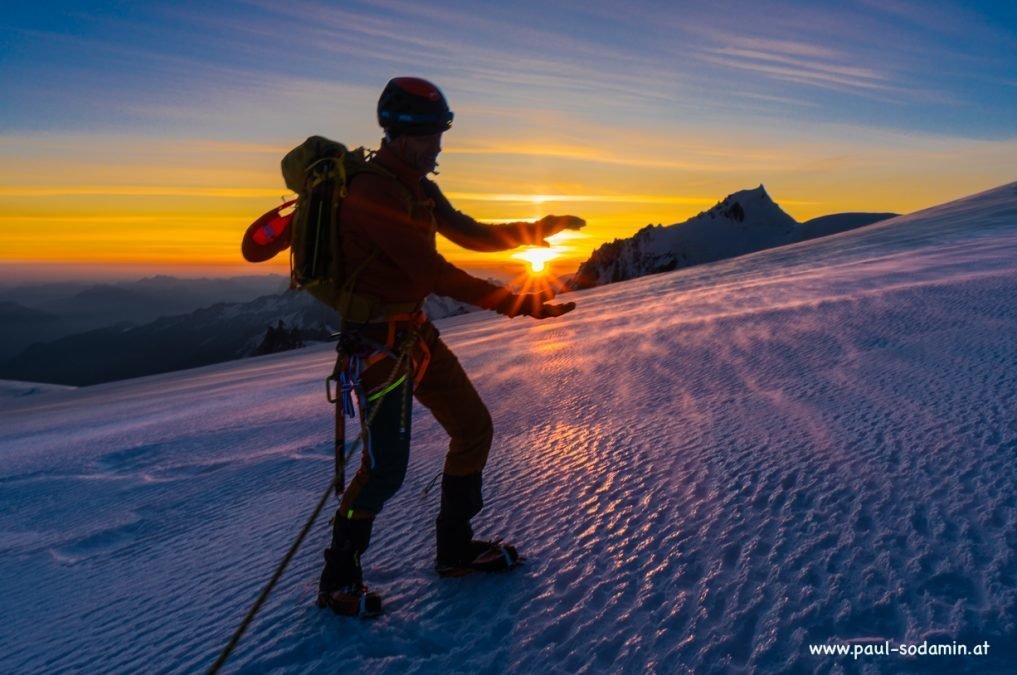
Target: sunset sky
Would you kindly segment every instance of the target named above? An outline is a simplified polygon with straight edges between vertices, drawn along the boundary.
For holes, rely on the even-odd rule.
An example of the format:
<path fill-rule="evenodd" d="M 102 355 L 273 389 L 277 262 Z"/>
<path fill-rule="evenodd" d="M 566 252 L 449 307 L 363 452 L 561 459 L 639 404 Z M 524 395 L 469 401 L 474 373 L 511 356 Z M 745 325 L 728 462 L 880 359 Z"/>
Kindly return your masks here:
<path fill-rule="evenodd" d="M 587 229 L 554 239 L 561 257 L 550 264 L 556 273 L 569 273 L 599 245 L 653 223 L 671 224 L 695 215 L 734 191 L 762 185 L 797 220 L 843 211 L 909 212 L 1017 179 L 1017 3 L 868 0 L 830 4 L 767 0 L 724 2 L 401 2 L 205 2 L 47 2 L 6 4 L 0 27 L 0 210 L 4 225 L 0 255 L 0 280 L 80 277 L 129 278 L 161 273 L 198 276 L 286 272 L 285 264 L 248 265 L 239 257 L 239 238 L 248 224 L 287 194 L 277 168 L 283 154 L 312 133 L 351 144 L 377 147 L 381 136 L 374 117 L 378 93 L 390 77 L 408 75 L 430 78 L 443 89 L 457 118 L 444 139 L 438 182 L 457 208 L 488 222 L 570 213 L 587 218 Z M 509 274 L 523 265 L 506 254 L 476 254 L 443 242 L 439 248 L 449 259 L 478 274 Z"/>

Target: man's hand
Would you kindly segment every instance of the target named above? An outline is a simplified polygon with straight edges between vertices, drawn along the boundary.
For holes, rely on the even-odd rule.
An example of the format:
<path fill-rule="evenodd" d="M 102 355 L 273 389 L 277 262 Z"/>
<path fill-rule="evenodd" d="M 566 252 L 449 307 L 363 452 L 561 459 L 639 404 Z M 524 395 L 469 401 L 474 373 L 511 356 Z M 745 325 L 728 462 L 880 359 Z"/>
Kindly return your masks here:
<path fill-rule="evenodd" d="M 585 226 L 586 222 L 584 219 L 575 216 L 567 215 L 563 216 L 549 215 L 534 223 L 535 245 L 547 247 L 552 245 L 545 239 L 565 229 L 578 230 Z"/>
<path fill-rule="evenodd" d="M 550 290 L 535 293 L 509 294 L 494 310 L 511 318 L 522 315 L 526 315 L 538 319 L 542 319 L 560 316 L 575 309 L 576 304 L 572 302 L 561 304 L 548 304 L 547 301 L 554 298 L 554 292 Z"/>

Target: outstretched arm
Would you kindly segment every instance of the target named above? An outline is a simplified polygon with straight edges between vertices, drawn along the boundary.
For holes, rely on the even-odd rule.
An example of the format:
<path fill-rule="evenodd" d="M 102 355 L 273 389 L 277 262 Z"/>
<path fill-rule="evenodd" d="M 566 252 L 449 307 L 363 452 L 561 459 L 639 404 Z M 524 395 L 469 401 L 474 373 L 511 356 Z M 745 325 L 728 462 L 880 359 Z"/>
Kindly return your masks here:
<path fill-rule="evenodd" d="M 549 246 L 545 239 L 565 229 L 578 230 L 586 224 L 584 220 L 574 216 L 547 216 L 535 222 L 522 221 L 496 225 L 482 223 L 455 209 L 433 181 L 425 179 L 421 182 L 425 192 L 435 203 L 435 212 L 438 232 L 460 246 L 477 251 L 497 251 L 510 249 L 525 245 L 540 246 Z"/>
<path fill-rule="evenodd" d="M 402 195 L 392 192 L 392 184 L 388 180 L 365 176 L 344 203 L 343 224 L 346 234 L 366 240 L 384 256 L 390 259 L 421 294 L 431 292 L 495 311 L 511 317 L 526 315 L 540 319 L 559 316 L 574 308 L 574 303 L 552 305 L 547 302 L 556 294 L 549 288 L 537 293 L 516 294 L 509 288 L 497 285 L 475 277 L 445 260 L 435 249 L 433 234 L 413 225 L 404 209 L 398 208 Z"/>

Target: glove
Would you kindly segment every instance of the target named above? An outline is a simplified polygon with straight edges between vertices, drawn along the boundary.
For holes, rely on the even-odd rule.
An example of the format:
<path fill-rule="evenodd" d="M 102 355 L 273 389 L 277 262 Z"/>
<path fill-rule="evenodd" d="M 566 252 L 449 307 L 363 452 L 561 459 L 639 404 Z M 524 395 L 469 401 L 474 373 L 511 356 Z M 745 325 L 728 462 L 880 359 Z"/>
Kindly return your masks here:
<path fill-rule="evenodd" d="M 549 290 L 545 292 L 517 294 L 508 294 L 493 310 L 512 318 L 522 315 L 527 315 L 537 319 L 541 319 L 559 316 L 573 310 L 576 306 L 574 302 L 553 305 L 546 302 L 554 297 L 554 292 Z"/>
<path fill-rule="evenodd" d="M 567 215 L 563 216 L 547 215 L 533 224 L 536 245 L 547 247 L 552 245 L 544 239 L 565 229 L 578 230 L 585 226 L 586 222 L 584 219 L 575 216 Z"/>
<path fill-rule="evenodd" d="M 530 314 L 536 319 L 543 319 L 557 317 L 574 310 L 576 306 L 576 302 L 567 302 L 569 303 L 551 304 L 543 304 L 540 308 L 540 314 Z"/>

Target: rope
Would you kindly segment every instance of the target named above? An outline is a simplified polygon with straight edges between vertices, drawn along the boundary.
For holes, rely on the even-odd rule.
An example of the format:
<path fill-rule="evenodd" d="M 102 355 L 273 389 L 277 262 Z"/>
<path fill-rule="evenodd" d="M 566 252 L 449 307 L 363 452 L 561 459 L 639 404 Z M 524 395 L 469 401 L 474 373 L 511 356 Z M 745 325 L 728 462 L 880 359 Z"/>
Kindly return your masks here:
<path fill-rule="evenodd" d="M 283 559 L 276 568 L 273 574 L 217 659 L 209 670 L 208 675 L 216 675 L 228 659 L 294 556 L 327 502 L 337 481 L 334 476 L 312 513 Z M 410 336 L 415 337 L 415 332 L 411 332 L 399 351 L 398 358 L 389 379 L 382 388 L 387 388 L 395 380 L 403 361 L 409 356 Z M 383 397 L 372 408 L 365 422 L 365 429 L 369 427 L 381 406 Z M 363 432 L 357 439 L 350 451 L 351 455 L 363 440 Z"/>
<path fill-rule="evenodd" d="M 437 480 L 443 475 L 443 471 L 439 471 L 432 479 L 422 492 L 420 498 L 425 499 L 433 488 Z"/>

